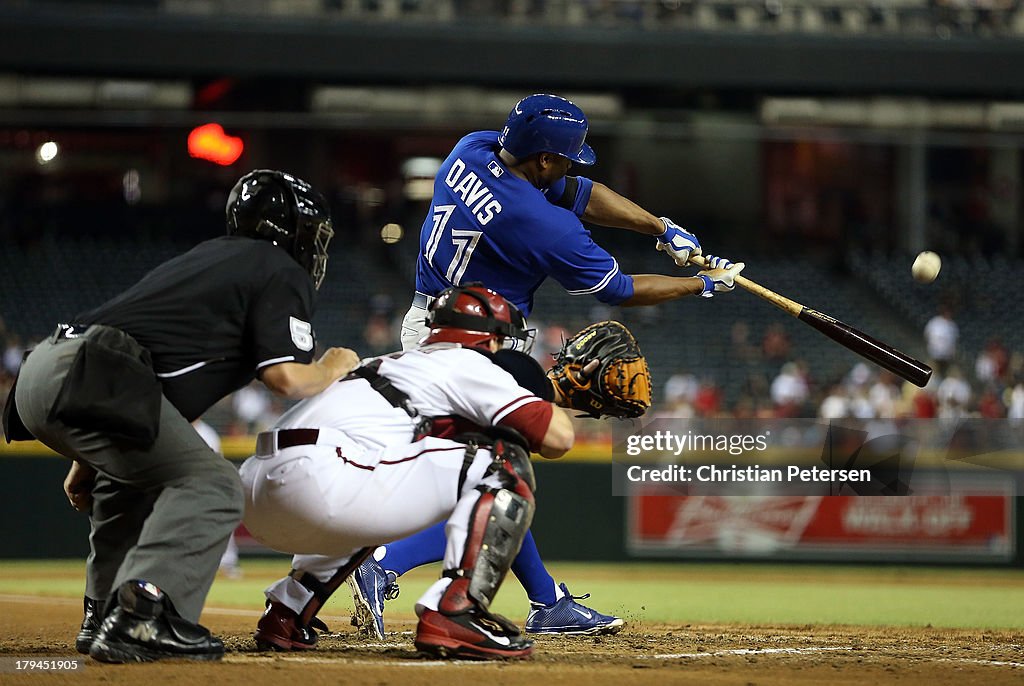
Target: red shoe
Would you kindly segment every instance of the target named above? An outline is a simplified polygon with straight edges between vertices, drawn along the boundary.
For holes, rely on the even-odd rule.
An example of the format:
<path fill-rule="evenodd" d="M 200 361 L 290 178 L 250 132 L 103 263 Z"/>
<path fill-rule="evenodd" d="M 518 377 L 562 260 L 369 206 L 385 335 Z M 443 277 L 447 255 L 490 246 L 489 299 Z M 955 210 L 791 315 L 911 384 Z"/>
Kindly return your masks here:
<path fill-rule="evenodd" d="M 427 609 L 420 617 L 415 638 L 415 647 L 420 651 L 443 658 L 492 659 L 526 658 L 532 654 L 533 642 L 522 636 L 517 627 L 506 619 L 477 610 L 473 610 L 455 615 L 447 615 Z"/>
<path fill-rule="evenodd" d="M 320 619 L 314 618 L 309 626 L 299 624 L 298 615 L 285 605 L 275 602 L 269 603 L 258 623 L 254 638 L 258 649 L 262 651 L 269 650 L 285 651 L 314 649 L 319 636 L 313 628 L 328 632 L 328 628 Z"/>

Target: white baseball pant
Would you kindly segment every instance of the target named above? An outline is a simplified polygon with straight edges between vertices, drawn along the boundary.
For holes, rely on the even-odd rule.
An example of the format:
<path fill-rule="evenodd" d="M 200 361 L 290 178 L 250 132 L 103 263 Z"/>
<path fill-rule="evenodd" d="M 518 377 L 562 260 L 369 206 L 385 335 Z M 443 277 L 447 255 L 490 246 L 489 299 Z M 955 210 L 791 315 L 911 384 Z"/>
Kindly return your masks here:
<path fill-rule="evenodd" d="M 497 475 L 483 476 L 491 462 L 490 450 L 479 449 L 467 472 L 461 492 L 456 492 L 467 446 L 450 440 L 429 437 L 414 443 L 362 451 L 339 432 L 321 428 L 317 445 L 296 446 L 248 458 L 239 470 L 245 492 L 245 524 L 250 533 L 264 545 L 283 552 L 295 553 L 291 568 L 311 574 L 324 583 L 359 549 L 403 538 L 447 518 L 444 569 L 456 568 L 462 560 L 470 516 L 480 494 L 476 486 L 502 488 Z M 300 613 L 314 594 L 289 575 L 266 590 L 267 598 Z M 451 579 L 440 578 L 417 603 L 417 609 L 434 609 Z"/>

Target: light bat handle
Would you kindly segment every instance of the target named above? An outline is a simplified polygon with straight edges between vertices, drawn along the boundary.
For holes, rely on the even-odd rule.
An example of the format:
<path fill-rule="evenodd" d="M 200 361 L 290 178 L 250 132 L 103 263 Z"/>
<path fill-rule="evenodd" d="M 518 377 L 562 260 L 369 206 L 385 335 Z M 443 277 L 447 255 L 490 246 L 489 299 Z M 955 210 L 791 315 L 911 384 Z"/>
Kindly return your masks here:
<path fill-rule="evenodd" d="M 771 303 L 794 317 L 798 317 L 804 308 L 801 304 L 777 293 L 739 274 L 735 278 L 735 284 Z M 690 262 L 702 268 L 710 268 L 709 263 L 702 254 L 690 257 Z"/>

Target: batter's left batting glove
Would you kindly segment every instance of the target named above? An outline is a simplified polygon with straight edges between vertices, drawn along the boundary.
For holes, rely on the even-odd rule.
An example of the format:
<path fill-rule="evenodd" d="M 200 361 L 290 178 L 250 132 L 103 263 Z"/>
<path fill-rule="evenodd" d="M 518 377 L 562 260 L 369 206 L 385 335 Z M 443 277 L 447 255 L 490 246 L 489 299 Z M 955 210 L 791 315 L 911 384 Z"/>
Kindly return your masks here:
<path fill-rule="evenodd" d="M 713 296 L 715 292 L 731 292 L 735 286 L 735 278 L 745 267 L 744 263 L 734 263 L 726 258 L 709 255 L 705 258 L 707 267 L 696 275 L 704 281 L 704 287 L 700 295 L 709 298 Z"/>
<path fill-rule="evenodd" d="M 708 266 L 697 272 L 697 276 L 705 285 L 699 295 L 704 298 L 709 298 L 718 293 L 727 293 L 736 287 L 736 276 L 746 265 L 741 262 L 733 263 L 723 257 L 717 257 L 709 254 L 705 259 Z"/>
<path fill-rule="evenodd" d="M 668 253 L 679 267 L 686 266 L 689 261 L 691 255 L 700 255 L 702 251 L 699 241 L 695 235 L 684 230 L 667 217 L 659 217 L 665 227 L 665 232 L 657 237 L 657 249 Z"/>

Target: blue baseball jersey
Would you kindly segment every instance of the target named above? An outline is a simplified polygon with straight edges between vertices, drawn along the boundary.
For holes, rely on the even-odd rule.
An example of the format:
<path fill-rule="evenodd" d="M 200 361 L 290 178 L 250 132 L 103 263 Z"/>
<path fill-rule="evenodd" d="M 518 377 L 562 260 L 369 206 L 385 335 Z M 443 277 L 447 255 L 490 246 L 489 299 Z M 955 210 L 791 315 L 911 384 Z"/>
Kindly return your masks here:
<path fill-rule="evenodd" d="M 435 180 L 431 211 L 421 229 L 416 281 L 417 291 L 433 297 L 450 286 L 479 281 L 502 295 L 529 316 L 535 291 L 548 276 L 554 278 L 572 295 L 593 295 L 601 302 L 616 305 L 633 296 L 633 278 L 620 272 L 616 259 L 596 244 L 580 220 L 589 200 L 593 182 L 585 177 L 565 177 L 546 189 L 539 189 L 510 172 L 498 156 L 497 131 L 480 131 L 464 136 L 441 166 Z"/>

